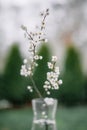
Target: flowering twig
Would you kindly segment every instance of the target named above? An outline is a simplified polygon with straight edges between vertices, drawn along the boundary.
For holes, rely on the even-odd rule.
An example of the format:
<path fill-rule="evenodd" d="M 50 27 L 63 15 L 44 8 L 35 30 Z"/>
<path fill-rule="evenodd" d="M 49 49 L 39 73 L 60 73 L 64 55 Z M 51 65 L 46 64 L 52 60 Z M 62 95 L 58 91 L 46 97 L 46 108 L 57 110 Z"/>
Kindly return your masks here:
<path fill-rule="evenodd" d="M 47 39 L 45 39 L 45 34 L 43 32 L 45 29 L 45 22 L 46 18 L 49 14 L 49 9 L 45 9 L 47 10 L 43 13 L 41 13 L 42 19 L 42 21 L 40 27 L 38 29 L 40 30 L 34 33 L 32 32 L 29 33 L 26 26 L 22 25 L 21 27 L 25 33 L 24 32 L 25 38 L 26 36 L 29 41 L 29 48 L 28 50 L 31 56 L 30 59 L 31 59 L 30 64 L 28 64 L 28 60 L 26 59 L 24 59 L 23 63 L 24 63 L 21 67 L 21 72 L 20 70 L 21 75 L 26 77 L 29 76 L 32 82 L 33 87 L 37 93 L 38 93 L 39 97 L 43 97 L 42 96 L 40 92 L 36 86 L 35 81 L 34 81 L 32 76 L 33 76 L 34 71 L 35 67 L 39 66 L 38 65 L 37 62 L 38 60 L 42 60 L 43 57 L 38 55 L 37 53 L 37 49 L 38 45 L 39 44 L 43 42 L 47 42 Z M 29 92 L 33 92 L 33 90 L 31 86 L 28 86 L 28 89 L 31 91 Z"/>
<path fill-rule="evenodd" d="M 29 46 L 28 50 L 30 54 L 30 64 L 27 59 L 24 59 L 23 63 L 24 63 L 21 67 L 21 72 L 20 70 L 21 75 L 26 77 L 29 76 L 32 82 L 33 87 L 30 86 L 28 86 L 29 91 L 32 92 L 33 92 L 33 88 L 35 88 L 34 89 L 37 93 L 39 97 L 42 97 L 42 95 L 38 89 L 33 78 L 34 71 L 37 66 L 38 66 L 37 62 L 38 60 L 42 60 L 43 58 L 42 56 L 38 55 L 37 50 L 39 44 L 43 42 L 47 42 L 47 38 L 46 40 L 44 31 L 45 29 L 45 24 L 46 18 L 49 14 L 49 9 L 46 9 L 46 11 L 42 13 L 41 12 L 42 19 L 40 27 L 39 27 L 35 29 L 40 29 L 38 30 L 40 31 L 36 30 L 36 32 L 28 32 L 27 27 L 23 25 L 20 27 L 23 29 L 25 37 L 29 40 Z M 50 92 L 50 89 L 58 89 L 60 84 L 62 83 L 62 80 L 58 80 L 59 76 L 59 67 L 56 67 L 57 58 L 56 56 L 52 56 L 52 58 L 51 62 L 48 62 L 48 67 L 50 70 L 50 72 L 47 72 L 47 79 L 44 84 L 43 87 L 49 96 Z"/>
<path fill-rule="evenodd" d="M 43 86 L 48 95 L 50 94 L 50 90 L 53 89 L 51 90 L 55 89 L 55 90 L 59 89 L 59 85 L 62 84 L 62 80 L 60 79 L 61 80 L 58 79 L 60 74 L 59 69 L 59 67 L 56 67 L 57 57 L 56 56 L 52 56 L 52 58 L 51 62 L 48 62 L 48 67 L 50 70 L 50 72 L 47 72 L 47 80 L 45 81 L 44 86 Z"/>

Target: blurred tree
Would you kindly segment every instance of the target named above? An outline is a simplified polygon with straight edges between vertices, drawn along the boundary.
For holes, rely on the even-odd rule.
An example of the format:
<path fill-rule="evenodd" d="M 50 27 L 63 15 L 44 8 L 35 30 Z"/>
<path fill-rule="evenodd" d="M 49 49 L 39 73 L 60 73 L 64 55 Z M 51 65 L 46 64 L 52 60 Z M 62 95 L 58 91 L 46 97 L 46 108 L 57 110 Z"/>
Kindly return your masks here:
<path fill-rule="evenodd" d="M 4 81 L 3 83 L 3 75 L 0 75 L 0 99 L 3 99 L 4 98 L 4 94 L 3 85 Z"/>
<path fill-rule="evenodd" d="M 85 77 L 84 90 L 84 101 L 87 105 L 87 76 Z"/>
<path fill-rule="evenodd" d="M 59 97 L 58 97 L 61 102 L 66 104 L 67 105 L 74 105 L 81 102 L 83 98 L 83 94 L 84 90 L 83 85 L 83 76 L 80 62 L 80 58 L 78 53 L 76 49 L 72 46 L 69 46 L 67 50 L 65 63 L 64 66 L 64 71 L 62 77 L 63 81 L 63 85 L 60 88 L 59 93 Z"/>
<path fill-rule="evenodd" d="M 26 89 L 27 79 L 24 79 L 24 77 L 20 76 L 20 70 L 22 63 L 22 58 L 19 50 L 18 45 L 16 45 L 16 44 L 12 46 L 10 53 L 7 59 L 6 68 L 5 66 L 4 81 L 4 92 L 5 98 L 14 104 L 19 104 L 25 102 L 24 99 L 27 91 Z"/>

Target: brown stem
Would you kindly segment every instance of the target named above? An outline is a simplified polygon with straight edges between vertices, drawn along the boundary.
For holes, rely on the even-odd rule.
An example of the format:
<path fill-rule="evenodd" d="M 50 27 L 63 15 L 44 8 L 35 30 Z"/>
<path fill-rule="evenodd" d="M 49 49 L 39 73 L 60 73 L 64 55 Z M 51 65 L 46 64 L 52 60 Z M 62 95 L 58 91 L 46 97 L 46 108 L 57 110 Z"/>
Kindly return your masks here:
<path fill-rule="evenodd" d="M 26 32 L 27 34 L 32 41 L 33 39 L 33 38 L 28 32 L 27 30 Z"/>

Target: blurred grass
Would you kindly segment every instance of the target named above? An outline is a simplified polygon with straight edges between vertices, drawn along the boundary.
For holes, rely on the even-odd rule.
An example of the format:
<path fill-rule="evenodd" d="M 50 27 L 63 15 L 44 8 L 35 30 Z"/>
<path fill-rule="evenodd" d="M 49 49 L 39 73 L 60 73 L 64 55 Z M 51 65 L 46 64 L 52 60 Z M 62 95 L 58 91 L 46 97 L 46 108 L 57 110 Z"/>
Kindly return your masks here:
<path fill-rule="evenodd" d="M 87 106 L 81 106 L 81 107 L 65 108 L 59 107 L 57 113 L 56 117 L 57 119 L 57 126 L 58 130 L 87 130 Z M 23 109 L 19 109 L 5 110 L 0 110 L 0 130 L 31 130 L 33 115 L 32 109 L 30 108 L 21 108 Z"/>

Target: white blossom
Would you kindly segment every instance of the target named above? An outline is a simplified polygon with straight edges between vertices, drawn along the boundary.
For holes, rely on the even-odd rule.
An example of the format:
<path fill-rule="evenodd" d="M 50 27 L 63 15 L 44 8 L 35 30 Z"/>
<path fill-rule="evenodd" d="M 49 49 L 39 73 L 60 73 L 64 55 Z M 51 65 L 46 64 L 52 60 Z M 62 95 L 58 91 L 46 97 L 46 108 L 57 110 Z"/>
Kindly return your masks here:
<path fill-rule="evenodd" d="M 27 59 L 24 59 L 23 63 L 25 64 L 29 61 Z"/>
<path fill-rule="evenodd" d="M 52 56 L 52 61 L 55 62 L 57 61 L 57 56 Z"/>
<path fill-rule="evenodd" d="M 36 68 L 38 65 L 36 62 L 35 64 Z"/>
<path fill-rule="evenodd" d="M 29 67 L 28 70 L 31 71 L 31 67 Z"/>
<path fill-rule="evenodd" d="M 49 42 L 48 41 L 48 39 L 45 39 L 45 43 Z"/>
<path fill-rule="evenodd" d="M 59 89 L 59 87 L 57 83 L 54 84 L 54 89 Z"/>
<path fill-rule="evenodd" d="M 33 92 L 33 89 L 30 89 L 30 92 Z"/>
<path fill-rule="evenodd" d="M 32 71 L 27 71 L 27 75 L 29 76 L 32 75 Z"/>
<path fill-rule="evenodd" d="M 43 88 L 47 89 L 49 87 L 46 85 L 44 85 Z"/>
<path fill-rule="evenodd" d="M 27 89 L 31 92 L 33 92 L 33 90 L 31 86 L 27 86 Z"/>
<path fill-rule="evenodd" d="M 50 87 L 52 86 L 48 85 L 48 89 L 52 88 Z"/>
<path fill-rule="evenodd" d="M 53 69 L 53 64 L 50 62 L 48 62 L 48 67 L 49 69 Z"/>
<path fill-rule="evenodd" d="M 22 65 L 21 68 L 20 73 L 21 75 L 26 77 L 32 74 L 31 68 L 30 70 L 28 69 L 27 69 L 26 65 Z"/>
<path fill-rule="evenodd" d="M 50 95 L 50 91 L 47 91 L 47 95 Z"/>
<path fill-rule="evenodd" d="M 27 70 L 25 65 L 22 65 L 21 68 L 20 73 L 21 75 L 26 77 L 27 75 Z"/>
<path fill-rule="evenodd" d="M 27 90 L 28 88 L 30 91 L 31 87 L 32 86 L 27 86 Z"/>
<path fill-rule="evenodd" d="M 59 85 L 61 85 L 63 83 L 61 79 L 58 81 Z"/>
<path fill-rule="evenodd" d="M 39 59 L 42 60 L 44 58 L 41 56 L 39 56 Z"/>
<path fill-rule="evenodd" d="M 45 81 L 45 84 L 49 85 L 49 82 L 47 81 Z"/>
<path fill-rule="evenodd" d="M 39 58 L 38 54 L 37 56 L 36 54 L 34 57 L 35 60 L 38 60 Z"/>
<path fill-rule="evenodd" d="M 59 67 L 55 67 L 55 72 L 59 75 L 60 74 Z"/>
<path fill-rule="evenodd" d="M 55 80 L 53 79 L 51 79 L 50 82 L 52 85 L 53 87 L 55 83 Z"/>

